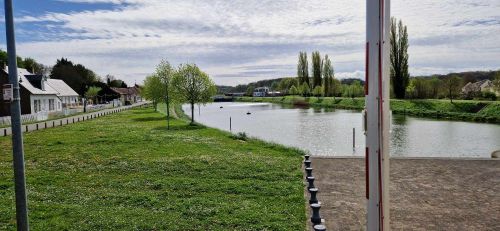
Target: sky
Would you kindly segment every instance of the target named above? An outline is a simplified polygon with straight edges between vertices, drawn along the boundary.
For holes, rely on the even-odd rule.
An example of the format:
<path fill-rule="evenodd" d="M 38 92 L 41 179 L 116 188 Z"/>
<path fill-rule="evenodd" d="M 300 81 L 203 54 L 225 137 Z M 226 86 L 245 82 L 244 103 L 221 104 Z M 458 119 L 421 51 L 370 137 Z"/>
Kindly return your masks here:
<path fill-rule="evenodd" d="M 46 65 L 54 65 L 57 59 L 64 57 L 74 62 L 83 64 L 101 76 L 109 74 L 124 80 L 129 84 L 141 83 L 146 76 L 154 72 L 161 59 L 167 60 L 174 66 L 184 63 L 195 63 L 220 85 L 236 85 L 260 80 L 296 75 L 297 58 L 299 51 L 320 51 L 322 55 L 328 54 L 332 60 L 337 78 L 362 78 L 364 74 L 365 14 L 365 0 L 111 0 L 15 0 L 14 5 L 18 56 L 31 57 Z M 410 74 L 415 76 L 475 70 L 500 70 L 500 0 L 391 0 L 391 15 L 402 20 L 408 27 L 409 38 Z M 0 26 L 0 48 L 5 49 L 4 11 L 0 11 Z"/>

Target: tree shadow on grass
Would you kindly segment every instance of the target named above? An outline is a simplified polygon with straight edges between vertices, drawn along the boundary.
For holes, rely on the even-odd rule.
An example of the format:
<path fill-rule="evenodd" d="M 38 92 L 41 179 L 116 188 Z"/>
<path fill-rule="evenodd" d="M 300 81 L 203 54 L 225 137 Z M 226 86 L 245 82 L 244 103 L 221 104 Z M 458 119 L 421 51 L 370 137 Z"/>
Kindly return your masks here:
<path fill-rule="evenodd" d="M 206 127 L 202 125 L 198 124 L 192 124 L 194 125 L 189 124 L 185 124 L 179 125 L 175 124 L 177 125 L 171 125 L 169 130 L 166 125 L 154 128 L 153 130 L 166 131 L 181 131 L 198 130 L 205 129 Z"/>
<path fill-rule="evenodd" d="M 132 110 L 131 113 L 134 114 L 151 114 L 158 113 L 152 108 L 145 110 Z"/>
<path fill-rule="evenodd" d="M 133 120 L 138 122 L 142 122 L 159 121 L 166 121 L 167 119 L 166 115 L 161 117 L 148 117 L 134 118 Z"/>

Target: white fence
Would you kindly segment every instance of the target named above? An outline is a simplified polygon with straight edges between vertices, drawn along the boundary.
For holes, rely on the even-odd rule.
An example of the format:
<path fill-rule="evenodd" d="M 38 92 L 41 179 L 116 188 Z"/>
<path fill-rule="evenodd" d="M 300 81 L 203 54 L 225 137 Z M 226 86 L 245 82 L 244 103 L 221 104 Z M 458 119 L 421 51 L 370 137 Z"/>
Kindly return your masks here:
<path fill-rule="evenodd" d="M 21 115 L 21 119 L 22 123 L 31 123 L 33 122 L 47 120 L 48 118 L 48 112 L 47 112 L 41 111 L 43 112 L 37 112 L 39 113 Z M 10 116 L 6 116 L 4 117 L 0 117 L 0 126 L 9 125 L 11 125 L 11 118 Z"/>

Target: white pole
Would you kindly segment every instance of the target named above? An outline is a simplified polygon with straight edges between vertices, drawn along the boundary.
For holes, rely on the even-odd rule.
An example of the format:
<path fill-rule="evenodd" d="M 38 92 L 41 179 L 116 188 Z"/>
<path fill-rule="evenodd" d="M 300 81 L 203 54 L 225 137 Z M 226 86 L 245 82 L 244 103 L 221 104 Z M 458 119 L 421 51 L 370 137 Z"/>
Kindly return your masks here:
<path fill-rule="evenodd" d="M 367 0 L 367 8 L 366 35 L 367 39 L 366 48 L 366 83 L 365 87 L 366 103 L 365 113 L 366 129 L 366 183 L 367 191 L 366 195 L 368 200 L 367 207 L 367 230 L 371 231 L 378 230 L 390 230 L 389 213 L 389 124 L 389 85 L 390 81 L 389 74 L 389 67 L 390 63 L 389 55 L 390 43 L 389 39 L 390 19 L 390 0 Z"/>

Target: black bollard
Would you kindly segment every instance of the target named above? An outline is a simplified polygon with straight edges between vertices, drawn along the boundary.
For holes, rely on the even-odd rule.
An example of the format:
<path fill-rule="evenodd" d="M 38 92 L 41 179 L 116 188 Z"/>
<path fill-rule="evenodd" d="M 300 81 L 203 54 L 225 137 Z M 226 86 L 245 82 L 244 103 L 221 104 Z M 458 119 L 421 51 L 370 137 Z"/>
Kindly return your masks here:
<path fill-rule="evenodd" d="M 313 227 L 315 231 L 326 231 L 326 226 L 322 225 L 316 225 Z"/>
<path fill-rule="evenodd" d="M 313 168 L 309 167 L 307 168 L 305 168 L 306 174 L 307 174 L 306 177 L 311 177 L 312 176 L 312 172 Z"/>
<path fill-rule="evenodd" d="M 315 203 L 310 206 L 313 211 L 312 218 L 311 216 L 311 221 L 314 225 L 318 225 L 321 224 L 321 220 L 322 220 L 320 216 L 319 211 L 321 207 L 321 205 L 317 203 Z"/>
<path fill-rule="evenodd" d="M 309 160 L 305 160 L 304 163 L 305 167 L 307 168 L 311 167 L 311 161 Z"/>
<path fill-rule="evenodd" d="M 306 161 L 310 159 L 310 155 L 307 154 L 304 156 Z"/>
<path fill-rule="evenodd" d="M 317 196 L 318 190 L 317 188 L 310 188 L 309 190 L 308 188 L 310 195 L 309 205 L 310 204 L 317 204 L 318 202 Z"/>
<path fill-rule="evenodd" d="M 315 188 L 314 183 L 315 177 L 307 177 L 308 185 L 308 189 Z"/>

